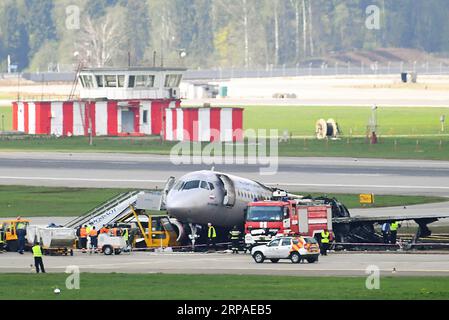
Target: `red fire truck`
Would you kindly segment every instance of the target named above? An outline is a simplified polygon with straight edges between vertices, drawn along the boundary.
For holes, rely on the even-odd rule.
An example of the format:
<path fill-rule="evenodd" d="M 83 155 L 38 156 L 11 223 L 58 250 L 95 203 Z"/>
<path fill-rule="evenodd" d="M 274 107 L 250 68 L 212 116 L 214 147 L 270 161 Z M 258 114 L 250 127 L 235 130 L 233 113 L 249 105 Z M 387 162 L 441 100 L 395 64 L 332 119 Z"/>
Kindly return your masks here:
<path fill-rule="evenodd" d="M 332 209 L 330 205 L 326 205 L 320 201 L 295 199 L 282 197 L 276 200 L 256 201 L 248 203 L 245 221 L 245 245 L 248 250 L 259 244 L 265 244 L 275 237 L 287 235 L 297 235 L 314 237 L 325 229 L 328 229 L 332 234 Z"/>

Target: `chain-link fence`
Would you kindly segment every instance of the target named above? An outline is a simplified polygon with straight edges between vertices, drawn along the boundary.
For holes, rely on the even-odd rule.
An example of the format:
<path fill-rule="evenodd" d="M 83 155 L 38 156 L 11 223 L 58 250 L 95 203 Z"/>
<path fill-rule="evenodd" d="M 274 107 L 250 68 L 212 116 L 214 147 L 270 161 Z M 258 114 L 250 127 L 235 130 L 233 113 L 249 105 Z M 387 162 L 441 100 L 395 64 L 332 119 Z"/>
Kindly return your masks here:
<path fill-rule="evenodd" d="M 422 75 L 449 75 L 449 65 L 442 62 L 438 63 L 424 61 L 394 61 L 383 63 L 374 62 L 369 64 L 361 63 L 352 63 L 348 61 L 347 63 L 338 62 L 329 64 L 314 62 L 307 64 L 300 64 L 294 67 L 288 66 L 276 66 L 270 65 L 264 68 L 222 68 L 200 69 L 190 69 L 185 73 L 184 80 L 223 80 L 233 78 L 256 78 L 279 77 L 316 76 L 350 76 L 363 75 L 367 76 L 378 75 L 398 75 L 404 72 L 412 72 Z M 75 72 L 67 70 L 62 72 L 22 73 L 22 77 L 27 80 L 38 82 L 69 82 L 74 80 L 75 76 Z M 0 78 L 6 79 L 17 78 L 17 74 L 0 74 Z"/>

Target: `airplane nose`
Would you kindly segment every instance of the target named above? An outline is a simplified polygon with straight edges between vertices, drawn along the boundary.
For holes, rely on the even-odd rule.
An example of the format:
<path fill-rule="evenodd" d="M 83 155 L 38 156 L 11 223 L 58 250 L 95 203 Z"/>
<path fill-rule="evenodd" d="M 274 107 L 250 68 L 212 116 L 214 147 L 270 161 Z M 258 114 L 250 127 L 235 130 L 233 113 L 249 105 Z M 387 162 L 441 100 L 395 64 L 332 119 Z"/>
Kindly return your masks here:
<path fill-rule="evenodd" d="M 195 211 L 192 206 L 192 202 L 190 198 L 180 194 L 174 195 L 169 195 L 167 199 L 166 207 L 168 214 L 172 217 L 177 218 L 183 220 L 187 220 L 192 217 L 192 215 Z"/>
<path fill-rule="evenodd" d="M 192 192 L 178 192 L 168 195 L 166 206 L 168 214 L 172 217 L 177 218 L 184 221 L 190 221 L 194 215 L 199 213 L 201 210 L 201 205 L 204 205 L 205 200 L 201 198 L 201 194 L 197 194 Z"/>

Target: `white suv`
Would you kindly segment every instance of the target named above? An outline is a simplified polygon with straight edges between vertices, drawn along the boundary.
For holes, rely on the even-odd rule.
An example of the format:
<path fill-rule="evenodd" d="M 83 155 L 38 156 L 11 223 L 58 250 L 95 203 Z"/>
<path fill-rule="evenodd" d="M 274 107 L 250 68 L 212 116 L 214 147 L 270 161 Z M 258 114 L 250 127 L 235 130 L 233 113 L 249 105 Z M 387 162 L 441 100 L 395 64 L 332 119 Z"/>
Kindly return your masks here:
<path fill-rule="evenodd" d="M 280 237 L 271 241 L 266 245 L 257 246 L 251 249 L 251 253 L 256 263 L 263 263 L 266 259 L 270 259 L 272 263 L 276 263 L 281 259 L 290 259 L 294 263 L 298 263 L 305 259 L 310 263 L 318 262 L 319 252 L 319 246 L 316 240 L 311 237 Z"/>

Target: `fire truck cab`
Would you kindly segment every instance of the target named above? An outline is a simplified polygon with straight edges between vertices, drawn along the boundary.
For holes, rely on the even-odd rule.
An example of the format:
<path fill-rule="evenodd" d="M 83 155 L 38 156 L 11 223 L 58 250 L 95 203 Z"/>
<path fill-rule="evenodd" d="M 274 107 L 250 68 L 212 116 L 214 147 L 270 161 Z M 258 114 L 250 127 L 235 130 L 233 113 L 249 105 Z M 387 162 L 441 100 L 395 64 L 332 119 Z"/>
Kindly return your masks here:
<path fill-rule="evenodd" d="M 323 230 L 328 229 L 332 234 L 332 208 L 321 201 L 312 200 L 292 199 L 285 192 L 278 194 L 271 200 L 249 202 L 247 209 L 245 220 L 245 247 L 248 250 L 257 245 L 265 244 L 277 237 L 284 236 L 308 236 L 318 238 Z"/>

